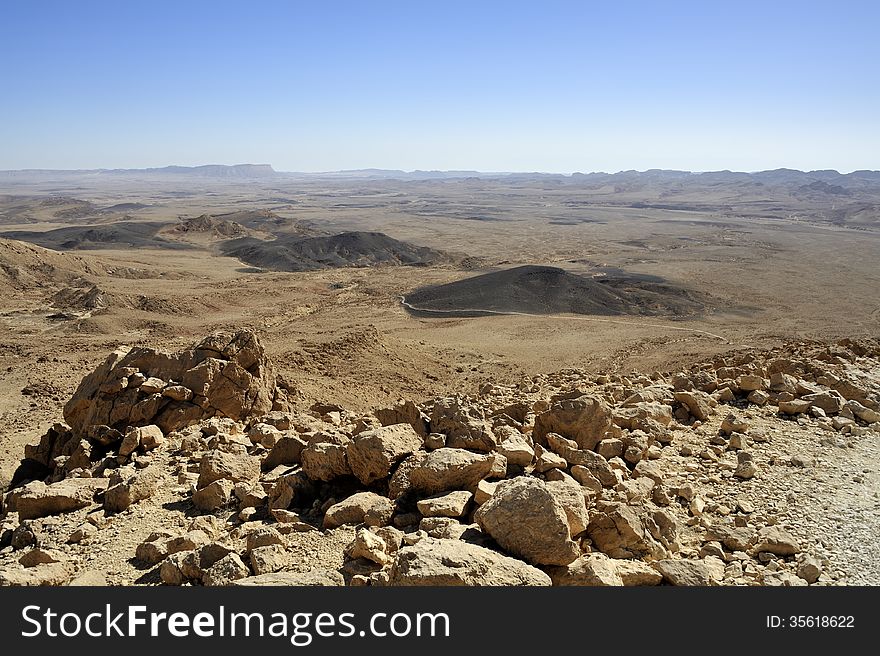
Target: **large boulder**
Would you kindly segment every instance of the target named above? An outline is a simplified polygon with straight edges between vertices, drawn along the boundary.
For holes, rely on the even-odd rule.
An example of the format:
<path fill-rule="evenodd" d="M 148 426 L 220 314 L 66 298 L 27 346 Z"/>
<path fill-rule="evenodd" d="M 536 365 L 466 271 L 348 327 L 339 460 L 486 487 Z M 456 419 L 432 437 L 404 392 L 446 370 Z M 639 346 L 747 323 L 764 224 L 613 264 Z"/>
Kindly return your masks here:
<path fill-rule="evenodd" d="M 486 421 L 482 410 L 468 402 L 466 398 L 455 396 L 435 400 L 433 407 L 430 424 L 432 431 L 446 435 L 446 445 L 455 448 L 469 449 L 487 452 L 494 450 L 497 442 L 490 423 Z"/>
<path fill-rule="evenodd" d="M 408 480 L 410 489 L 430 495 L 453 490 L 474 490 L 478 482 L 489 474 L 495 462 L 493 455 L 480 455 L 464 450 L 444 447 L 431 452 L 408 472 Z"/>
<path fill-rule="evenodd" d="M 202 488 L 217 480 L 223 479 L 234 483 L 255 481 L 260 475 L 260 463 L 258 459 L 245 453 L 234 453 L 215 450 L 206 453 L 201 459 L 197 487 Z"/>
<path fill-rule="evenodd" d="M 239 420 L 271 412 L 276 393 L 276 376 L 259 340 L 253 332 L 245 330 L 234 333 L 219 333 L 209 336 L 193 347 L 176 353 L 168 353 L 145 347 L 123 348 L 115 351 L 96 369 L 84 378 L 64 409 L 64 418 L 76 435 L 85 435 L 91 426 L 105 426 L 122 431 L 129 426 L 158 425 L 165 434 L 215 415 Z"/>
<path fill-rule="evenodd" d="M 428 435 L 428 424 L 429 418 L 410 400 L 405 400 L 401 399 L 391 407 L 380 409 L 375 411 L 375 415 L 383 426 L 388 426 L 396 424 L 405 423 L 410 424 L 417 434 L 423 438 Z"/>
<path fill-rule="evenodd" d="M 575 441 L 579 449 L 592 450 L 603 438 L 612 425 L 612 410 L 600 396 L 584 395 L 573 399 L 563 399 L 552 404 L 548 410 L 537 416 L 533 433 L 535 439 L 542 444 L 548 433 L 553 432 Z"/>
<path fill-rule="evenodd" d="M 496 489 L 494 495 L 476 511 L 474 518 L 484 532 L 488 534 L 506 551 L 531 563 L 543 565 L 565 565 L 575 560 L 580 554 L 579 546 L 571 538 L 569 519 L 566 507 L 554 491 L 538 478 L 522 476 L 501 482 Z"/>
<path fill-rule="evenodd" d="M 662 546 L 655 542 L 637 513 L 628 505 L 621 503 L 605 503 L 598 506 L 596 511 L 591 513 L 591 518 L 587 530 L 596 548 L 613 558 L 640 558 L 650 555 L 662 555 Z"/>
<path fill-rule="evenodd" d="M 348 464 L 353 474 L 366 486 L 374 482 L 389 476 L 393 467 L 404 458 L 421 448 L 423 440 L 409 423 L 400 423 L 362 432 L 354 437 L 353 441 L 346 446 Z"/>
<path fill-rule="evenodd" d="M 685 406 L 691 415 L 700 421 L 706 421 L 709 417 L 712 411 L 712 407 L 714 400 L 706 393 L 695 390 L 693 391 L 681 391 L 673 393 L 675 400 Z"/>
<path fill-rule="evenodd" d="M 126 476 L 116 475 L 110 479 L 110 485 L 104 493 L 104 508 L 109 513 L 119 512 L 125 510 L 133 504 L 148 499 L 158 491 L 163 478 L 163 470 L 155 465 Z"/>
<path fill-rule="evenodd" d="M 458 540 L 424 538 L 414 545 L 404 547 L 397 551 L 389 575 L 389 584 L 397 586 L 550 586 L 550 577 L 536 568 L 514 558 L 508 557 L 486 548 Z"/>
<path fill-rule="evenodd" d="M 359 492 L 333 505 L 326 511 L 322 525 L 326 529 L 334 528 L 344 525 L 365 523 L 371 526 L 384 526 L 390 522 L 395 507 L 393 502 L 387 498 L 372 492 Z"/>
<path fill-rule="evenodd" d="M 11 492 L 7 498 L 7 511 L 17 511 L 20 520 L 34 519 L 72 511 L 91 505 L 96 492 L 107 487 L 108 479 L 78 478 L 70 478 L 48 485 L 40 481 L 34 481 Z"/>

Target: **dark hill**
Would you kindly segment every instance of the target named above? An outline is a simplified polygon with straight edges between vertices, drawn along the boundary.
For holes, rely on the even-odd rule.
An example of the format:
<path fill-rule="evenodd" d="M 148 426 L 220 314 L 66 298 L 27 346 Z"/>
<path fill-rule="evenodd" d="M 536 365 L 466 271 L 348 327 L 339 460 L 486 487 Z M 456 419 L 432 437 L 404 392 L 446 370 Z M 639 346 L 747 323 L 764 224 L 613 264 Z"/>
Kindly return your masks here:
<path fill-rule="evenodd" d="M 250 265 L 266 269 L 284 271 L 306 271 L 330 268 L 374 266 L 378 264 L 391 265 L 427 265 L 450 261 L 450 256 L 438 251 L 397 240 L 378 232 L 344 232 L 337 235 L 305 237 L 301 235 L 286 235 L 271 241 L 247 238 L 230 241 L 222 246 L 223 253 L 237 258 Z"/>
<path fill-rule="evenodd" d="M 60 251 L 112 248 L 154 248 L 177 249 L 192 248 L 188 245 L 172 242 L 163 238 L 156 234 L 169 224 L 159 223 L 123 221 L 99 226 L 73 226 L 54 229 L 43 232 L 35 231 L 13 231 L 2 233 L 2 237 L 23 241 L 51 249 Z"/>
<path fill-rule="evenodd" d="M 555 267 L 528 265 L 484 274 L 447 284 L 420 288 L 405 298 L 409 311 L 419 316 L 435 316 L 446 314 L 453 316 L 505 313 L 547 314 L 568 313 L 591 315 L 687 316 L 699 313 L 707 307 L 695 292 L 636 276 L 629 276 L 622 272 L 613 276 L 596 278 L 577 275 Z"/>

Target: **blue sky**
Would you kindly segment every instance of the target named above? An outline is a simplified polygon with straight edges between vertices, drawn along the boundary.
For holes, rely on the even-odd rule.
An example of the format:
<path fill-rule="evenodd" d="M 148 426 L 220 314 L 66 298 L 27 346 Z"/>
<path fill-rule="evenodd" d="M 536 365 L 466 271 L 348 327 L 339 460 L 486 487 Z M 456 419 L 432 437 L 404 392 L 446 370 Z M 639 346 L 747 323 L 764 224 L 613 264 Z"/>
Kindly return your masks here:
<path fill-rule="evenodd" d="M 315 171 L 358 168 L 447 169 L 561 172 L 658 168 L 759 170 L 775 167 L 857 169 L 880 169 L 880 2 L 732 2 L 512 2 L 381 2 L 194 2 L 59 2 L 3 0 L 0 6 L 0 168 L 101 168 L 253 162 L 273 164 L 278 170 Z"/>

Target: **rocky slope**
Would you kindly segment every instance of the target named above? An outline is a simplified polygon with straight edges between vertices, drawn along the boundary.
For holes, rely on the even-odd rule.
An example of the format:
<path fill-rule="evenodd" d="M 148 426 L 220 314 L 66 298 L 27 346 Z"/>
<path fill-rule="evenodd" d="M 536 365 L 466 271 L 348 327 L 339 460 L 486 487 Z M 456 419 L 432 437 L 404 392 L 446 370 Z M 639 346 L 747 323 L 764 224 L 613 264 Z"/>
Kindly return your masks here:
<path fill-rule="evenodd" d="M 485 385 L 477 397 L 454 396 L 417 403 L 408 400 L 363 416 L 332 405 L 296 407 L 297 394 L 278 381 L 255 334 L 215 335 L 176 355 L 142 348 L 115 353 L 85 380 L 65 408 L 65 419 L 28 450 L 2 505 L 0 583 L 11 585 L 113 584 L 292 585 L 805 585 L 880 583 L 877 548 L 880 415 L 880 342 L 798 343 L 769 352 L 742 351 L 678 372 L 608 376 L 573 370 L 538 376 L 514 386 Z"/>

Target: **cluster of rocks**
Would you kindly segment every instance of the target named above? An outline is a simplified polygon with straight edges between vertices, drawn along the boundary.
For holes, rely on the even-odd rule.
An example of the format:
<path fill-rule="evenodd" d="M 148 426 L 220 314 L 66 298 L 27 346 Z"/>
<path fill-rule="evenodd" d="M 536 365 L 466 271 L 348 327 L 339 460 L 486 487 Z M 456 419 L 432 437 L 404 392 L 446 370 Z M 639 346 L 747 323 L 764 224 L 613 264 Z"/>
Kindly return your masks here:
<path fill-rule="evenodd" d="M 740 353 L 675 374 L 593 375 L 571 370 L 534 378 L 515 386 L 485 385 L 476 398 L 459 395 L 417 403 L 405 400 L 366 416 L 319 404 L 306 413 L 285 408 L 270 365 L 253 333 L 209 337 L 191 350 L 171 356 L 145 349 L 116 353 L 85 379 L 64 412 L 68 426 L 54 425 L 37 445 L 27 449 L 17 485 L 4 498 L 3 552 L 18 562 L 0 569 L 0 584 L 61 584 L 75 575 L 71 564 L 39 543 L 37 522 L 44 517 L 85 509 L 94 511 L 67 541 L 85 544 L 101 524 L 95 515 L 125 513 L 169 486 L 179 486 L 192 521 L 184 531 L 155 531 L 128 556 L 155 569 L 164 584 L 245 585 L 797 585 L 825 583 L 823 562 L 806 551 L 786 528 L 756 514 L 747 501 L 727 507 L 677 475 L 682 455 L 717 462 L 729 481 L 747 481 L 761 474 L 754 453 L 770 438 L 750 426 L 748 408 L 774 408 L 781 419 L 813 423 L 824 432 L 852 436 L 880 432 L 880 385 L 864 371 L 878 371 L 880 347 L 874 342 L 805 347 L 793 354 Z M 348 542 L 341 568 L 318 562 L 306 571 L 292 566 L 293 537 L 303 532 L 332 537 L 345 530 Z M 700 434 L 702 445 L 675 445 L 682 433 Z"/>

